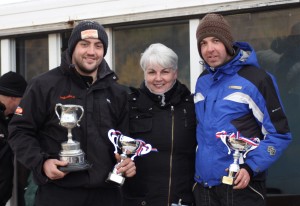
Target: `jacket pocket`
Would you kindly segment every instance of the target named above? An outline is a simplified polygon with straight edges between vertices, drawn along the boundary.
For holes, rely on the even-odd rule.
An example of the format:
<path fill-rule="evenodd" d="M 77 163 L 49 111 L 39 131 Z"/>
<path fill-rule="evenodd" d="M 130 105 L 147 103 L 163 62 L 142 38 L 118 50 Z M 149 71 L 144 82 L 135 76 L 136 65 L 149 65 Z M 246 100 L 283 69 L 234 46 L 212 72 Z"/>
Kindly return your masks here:
<path fill-rule="evenodd" d="M 130 120 L 129 125 L 130 129 L 130 133 L 142 133 L 151 131 L 152 129 L 153 122 L 152 121 L 152 116 L 148 114 L 139 114 L 137 115 L 130 115 Z"/>

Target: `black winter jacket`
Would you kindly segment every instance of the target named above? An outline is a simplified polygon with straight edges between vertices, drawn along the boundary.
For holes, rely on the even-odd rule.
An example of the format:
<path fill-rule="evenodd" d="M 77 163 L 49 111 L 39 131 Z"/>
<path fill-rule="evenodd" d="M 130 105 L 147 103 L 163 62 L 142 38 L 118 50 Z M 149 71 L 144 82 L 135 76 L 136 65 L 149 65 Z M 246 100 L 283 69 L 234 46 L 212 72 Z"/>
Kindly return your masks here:
<path fill-rule="evenodd" d="M 135 158 L 137 173 L 133 178 L 127 178 L 123 187 L 124 195 L 124 206 L 136 206 L 140 205 L 163 206 L 169 206 L 173 203 L 177 203 L 181 199 L 183 204 L 191 205 L 193 201 L 192 191 L 194 171 L 196 142 L 196 122 L 193 98 L 186 86 L 177 81 L 173 88 L 163 96 L 159 95 L 155 95 L 148 90 L 143 83 L 140 89 L 132 89 L 130 96 L 130 136 L 136 139 L 141 139 L 150 144 L 159 151 L 154 152 Z"/>
<path fill-rule="evenodd" d="M 55 112 L 55 107 L 56 103 L 81 105 L 84 109 L 84 114 L 80 123 L 80 127 L 76 127 L 72 129 L 73 139 L 80 142 L 80 145 L 86 156 L 87 161 L 92 164 L 92 168 L 86 171 L 74 172 L 69 173 L 62 179 L 51 181 L 55 184 L 65 187 L 85 187 L 89 188 L 104 187 L 110 187 L 105 181 L 109 173 L 113 168 L 116 163 L 113 150 L 113 145 L 109 140 L 107 133 L 111 128 L 119 130 L 126 134 L 128 131 L 128 106 L 127 93 L 120 85 L 116 83 L 117 78 L 104 59 L 99 67 L 98 79 L 88 88 L 83 79 L 76 71 L 70 60 L 69 56 L 65 55 L 60 66 L 36 77 L 30 81 L 26 91 L 20 104 L 19 112 L 14 116 L 9 126 L 9 143 L 17 155 L 17 159 L 27 167 L 32 170 L 35 182 L 39 185 L 46 184 L 48 180 L 43 172 L 42 167 L 45 160 L 49 158 L 57 158 L 61 148 L 61 143 L 67 140 L 67 129 L 59 125 L 59 120 Z"/>
<path fill-rule="evenodd" d="M 7 142 L 8 134 L 7 128 L 10 117 L 5 117 L 4 112 L 6 108 L 5 107 L 1 102 L 0 104 L 0 206 L 5 206 L 7 202 L 10 198 L 12 194 L 13 180 L 14 169 L 13 168 L 13 155 L 12 151 Z"/>

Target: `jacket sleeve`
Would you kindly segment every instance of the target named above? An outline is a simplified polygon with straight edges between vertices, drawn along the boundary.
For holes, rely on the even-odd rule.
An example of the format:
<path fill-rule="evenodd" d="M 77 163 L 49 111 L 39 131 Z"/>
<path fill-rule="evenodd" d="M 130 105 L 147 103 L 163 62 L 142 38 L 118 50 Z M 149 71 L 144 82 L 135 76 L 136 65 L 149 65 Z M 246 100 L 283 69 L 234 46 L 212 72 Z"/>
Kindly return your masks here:
<path fill-rule="evenodd" d="M 124 134 L 129 135 L 129 100 L 128 102 L 129 97 L 128 92 L 124 90 L 123 91 L 119 97 L 118 95 L 119 101 L 119 107 L 118 105 L 119 111 L 118 122 L 117 129 L 123 133 Z"/>
<path fill-rule="evenodd" d="M 43 184 L 47 182 L 47 177 L 43 173 L 43 169 L 42 169 L 44 161 L 48 158 L 48 155 L 44 153 L 41 149 L 38 134 L 38 130 L 42 125 L 45 120 L 46 116 L 46 110 L 47 106 L 45 102 L 46 97 L 42 93 L 41 85 L 36 81 L 29 82 L 29 84 L 21 101 L 19 106 L 16 110 L 14 116 L 10 122 L 9 127 L 9 134 L 8 142 L 16 156 L 17 160 L 18 160 L 26 167 L 32 170 L 37 184 Z"/>
<path fill-rule="evenodd" d="M 267 170 L 282 154 L 289 144 L 291 142 L 292 138 L 288 124 L 287 118 L 285 114 L 283 106 L 280 99 L 277 85 L 274 78 L 270 75 L 266 74 L 263 80 L 258 84 L 258 88 L 253 91 L 252 95 L 252 99 L 254 102 L 253 106 L 248 105 L 252 111 L 254 116 L 258 122 L 261 127 L 261 131 L 264 136 L 257 148 L 247 154 L 246 160 L 246 164 L 252 169 L 255 175 L 260 172 Z"/>

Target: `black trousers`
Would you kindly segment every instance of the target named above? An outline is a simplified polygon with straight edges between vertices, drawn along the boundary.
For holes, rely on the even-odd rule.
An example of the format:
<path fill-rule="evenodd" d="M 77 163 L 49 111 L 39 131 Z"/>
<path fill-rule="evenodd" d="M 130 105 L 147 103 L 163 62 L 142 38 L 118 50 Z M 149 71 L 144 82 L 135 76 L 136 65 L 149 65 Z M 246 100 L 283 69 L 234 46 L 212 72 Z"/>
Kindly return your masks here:
<path fill-rule="evenodd" d="M 121 196 L 119 188 L 95 188 L 91 189 L 85 188 L 66 188 L 60 187 L 54 184 L 49 183 L 38 188 L 35 201 L 35 206 L 105 206 L 121 206 Z"/>
<path fill-rule="evenodd" d="M 233 189 L 233 187 L 229 185 L 222 184 L 217 186 L 209 187 L 205 187 L 201 184 L 197 184 L 194 189 L 194 195 L 196 203 L 196 206 L 255 206 L 266 206 L 265 191 L 265 183 L 260 181 L 253 181 L 244 189 Z"/>

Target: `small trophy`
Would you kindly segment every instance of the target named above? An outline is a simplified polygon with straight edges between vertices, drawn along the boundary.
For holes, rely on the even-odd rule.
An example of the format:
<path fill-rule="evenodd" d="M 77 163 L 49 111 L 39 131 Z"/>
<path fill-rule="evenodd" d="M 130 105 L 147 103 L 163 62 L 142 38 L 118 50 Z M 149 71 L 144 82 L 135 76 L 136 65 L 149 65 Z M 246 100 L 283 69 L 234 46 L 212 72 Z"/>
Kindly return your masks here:
<path fill-rule="evenodd" d="M 112 129 L 108 131 L 108 136 L 110 140 L 114 146 L 115 150 L 114 151 L 115 154 L 118 153 L 118 148 L 122 151 L 121 158 L 121 162 L 128 157 L 126 156 L 128 155 L 133 155 L 131 158 L 133 161 L 136 156 L 141 156 L 147 154 L 152 151 L 157 151 L 157 149 L 153 148 L 150 144 L 146 144 L 144 141 L 135 139 L 122 135 L 121 132 Z M 115 166 L 112 172 L 110 172 L 106 181 L 118 185 L 116 186 L 121 186 L 124 184 L 125 178 L 121 173 L 117 174 L 117 170 Z M 119 162 L 117 165 L 120 164 Z"/>
<path fill-rule="evenodd" d="M 228 150 L 228 154 L 231 154 L 231 151 L 234 151 L 233 156 L 234 161 L 229 167 L 229 175 L 227 176 L 223 176 L 222 181 L 222 183 L 230 185 L 233 185 L 235 176 L 238 171 L 240 170 L 239 161 L 240 158 L 246 158 L 246 154 L 250 151 L 255 149 L 259 146 L 260 140 L 260 139 L 256 137 L 254 138 L 249 138 L 241 137 L 238 131 L 236 136 L 235 133 L 228 135 L 226 131 L 216 132 L 216 137 L 221 139 L 223 143 L 227 146 Z M 244 153 L 242 157 L 241 156 L 242 153 Z"/>
<path fill-rule="evenodd" d="M 68 140 L 62 143 L 61 146 L 62 149 L 59 154 L 60 158 L 60 160 L 67 161 L 69 164 L 65 166 L 59 167 L 58 167 L 60 171 L 67 172 L 80 171 L 85 170 L 91 167 L 92 166 L 85 161 L 85 156 L 84 152 L 80 149 L 80 144 L 79 142 L 72 139 L 72 135 L 71 131 L 74 127 L 78 126 L 79 128 L 79 123 L 84 113 L 84 110 L 82 106 L 78 105 L 73 105 L 69 104 L 63 105 L 59 103 L 55 105 L 55 112 L 57 116 L 60 121 L 60 125 L 68 129 Z M 77 111 L 80 110 L 81 112 L 79 119 L 76 117 L 78 116 Z M 60 108 L 60 113 L 58 112 L 58 108 Z"/>

